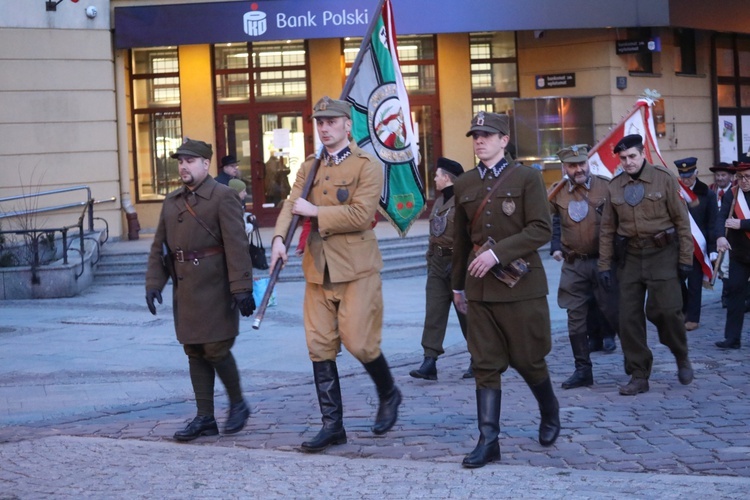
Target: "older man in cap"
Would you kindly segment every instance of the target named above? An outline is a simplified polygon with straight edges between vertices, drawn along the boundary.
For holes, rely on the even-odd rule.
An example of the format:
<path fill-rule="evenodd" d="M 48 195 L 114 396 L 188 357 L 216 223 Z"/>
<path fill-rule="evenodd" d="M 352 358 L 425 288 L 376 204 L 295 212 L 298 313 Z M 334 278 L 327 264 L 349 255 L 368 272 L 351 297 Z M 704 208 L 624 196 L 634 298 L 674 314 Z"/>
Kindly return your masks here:
<path fill-rule="evenodd" d="M 196 400 L 197 416 L 183 429 L 173 434 L 176 440 L 189 441 L 199 437 L 219 434 L 214 414 L 214 381 L 217 373 L 225 387 L 229 398 L 230 406 L 224 429 L 225 434 L 238 433 L 244 426 L 250 413 L 242 394 L 239 373 L 231 349 L 239 331 L 239 315 L 250 316 L 255 307 L 252 295 L 252 265 L 242 220 L 242 210 L 236 192 L 214 180 L 208 173 L 212 152 L 211 146 L 203 141 L 186 140 L 171 157 L 178 159 L 179 173 L 184 186 L 168 194 L 164 201 L 156 232 L 149 256 L 146 277 L 146 302 L 151 313 L 156 314 L 155 302 L 162 303 L 161 291 L 171 276 L 173 284 L 173 311 L 177 338 L 188 357 L 190 376 Z"/>
<path fill-rule="evenodd" d="M 500 458 L 498 438 L 501 401 L 501 375 L 510 367 L 515 368 L 528 384 L 538 403 L 541 415 L 538 439 L 543 446 L 552 446 L 560 432 L 559 405 L 554 393 L 545 359 L 551 348 L 550 318 L 547 300 L 548 287 L 538 248 L 551 240 L 551 223 L 544 183 L 538 170 L 512 162 L 506 151 L 509 140 L 508 115 L 480 112 L 473 119 L 467 136 L 472 136 L 474 152 L 481 162 L 476 167 L 460 176 L 454 186 L 456 208 L 453 253 L 452 287 L 454 291 L 454 302 L 460 310 L 468 311 L 468 344 L 475 376 L 479 435 L 475 449 L 464 458 L 463 465 L 468 468 L 480 467 Z"/>
<path fill-rule="evenodd" d="M 616 331 L 618 318 L 617 297 L 616 290 L 606 291 L 599 285 L 597 267 L 599 252 L 599 235 L 601 215 L 609 196 L 607 179 L 590 174 L 587 145 L 575 145 L 561 149 L 558 153 L 566 179 L 562 179 L 563 187 L 559 189 L 553 188 L 550 203 L 552 215 L 559 217 L 560 237 L 552 239 L 552 255 L 555 260 L 563 262 L 558 293 L 558 305 L 567 310 L 569 336 L 575 363 L 575 371 L 561 386 L 565 390 L 594 384 L 587 331 L 587 317 L 589 313 L 589 305 L 592 298 L 601 312 L 600 319 L 607 324 L 602 327 L 608 331 Z"/>
<path fill-rule="evenodd" d="M 458 162 L 442 157 L 437 160 L 434 179 L 436 188 L 441 191 L 441 196 L 436 199 L 429 219 L 430 225 L 429 247 L 426 255 L 428 272 L 425 290 L 426 299 L 425 316 L 422 338 L 422 346 L 424 350 L 424 359 L 420 368 L 411 371 L 410 376 L 421 379 L 437 380 L 436 359 L 444 353 L 443 346 L 449 314 L 453 299 L 451 280 L 455 208 L 454 181 L 465 171 Z M 457 316 L 462 333 L 466 339 L 466 315 L 456 309 Z M 462 378 L 473 378 L 473 373 L 470 365 Z"/>
<path fill-rule="evenodd" d="M 714 182 L 709 187 L 716 195 L 718 208 L 720 211 L 722 204 L 722 199 L 725 193 L 731 188 L 734 176 L 733 166 L 725 162 L 721 162 L 716 165 L 708 168 L 714 175 Z M 728 276 L 729 258 L 724 258 L 721 263 L 719 270 L 719 276 L 722 281 L 722 291 L 721 300 L 723 309 L 727 307 L 727 280 Z M 722 235 L 723 228 L 719 225 L 715 225 L 716 233 L 717 238 Z"/>
<path fill-rule="evenodd" d="M 710 190 L 707 185 L 698 179 L 697 161 L 696 157 L 689 157 L 674 162 L 677 168 L 682 185 L 690 197 L 688 208 L 693 220 L 705 239 L 708 256 L 716 257 L 716 239 L 717 235 L 715 230 L 716 216 L 718 212 L 716 194 Z M 694 256 L 692 267 L 686 282 L 681 282 L 683 297 L 683 312 L 685 316 L 685 326 L 687 331 L 696 330 L 700 325 L 700 318 L 704 277 L 702 263 Z"/>
<path fill-rule="evenodd" d="M 302 266 L 306 281 L 304 304 L 304 327 L 324 426 L 313 439 L 302 443 L 302 451 L 319 452 L 330 446 L 346 443 L 347 438 L 343 423 L 343 408 L 336 362 L 337 351 L 342 343 L 352 355 L 362 363 L 376 385 L 380 405 L 372 431 L 378 435 L 386 433 L 396 423 L 401 394 L 395 385 L 388 364 L 380 349 L 382 328 L 383 303 L 380 273 L 382 259 L 372 227 L 384 181 L 381 163 L 348 139 L 352 124 L 351 107 L 348 102 L 323 97 L 315 105 L 312 114 L 324 149 L 312 188 L 306 200 L 300 196 L 314 162 L 310 157 L 299 169 L 290 197 L 284 202 L 275 227 L 272 243 L 271 269 L 280 258 L 285 264 L 288 258 L 284 240 L 294 215 L 311 218 L 311 229 L 304 252 Z"/>
<path fill-rule="evenodd" d="M 679 282 L 686 279 L 693 266 L 693 245 L 687 207 L 680 193 L 677 178 L 665 168 L 647 163 L 642 136 L 634 134 L 623 137 L 614 148 L 614 153 L 619 156 L 623 171 L 609 183 L 610 203 L 605 205 L 601 226 L 599 267 L 600 282 L 606 290 L 613 289 L 614 274 L 619 267 L 620 319 L 619 333 L 625 360 L 625 371 L 632 379 L 618 390 L 623 395 L 634 395 L 648 391 L 653 359 L 653 355 L 647 344 L 646 318 L 656 325 L 661 343 L 667 346 L 675 357 L 678 369 L 678 380 L 685 385 L 693 381 L 693 371 L 689 358 Z"/>
<path fill-rule="evenodd" d="M 726 230 L 726 236 L 720 236 L 717 240 L 718 251 L 729 252 L 729 276 L 725 284 L 727 291 L 727 312 L 724 336 L 724 340 L 717 341 L 715 345 L 721 349 L 739 349 L 741 345 L 741 338 L 744 320 L 746 291 L 750 274 L 750 163 L 735 162 L 734 168 L 737 185 L 728 190 L 724 196 L 717 220 L 717 226 Z"/>
<path fill-rule="evenodd" d="M 236 157 L 232 155 L 227 155 L 222 158 L 220 164 L 220 170 L 216 178 L 216 181 L 227 186 L 230 180 L 238 178 L 239 174 L 239 166 Z"/>

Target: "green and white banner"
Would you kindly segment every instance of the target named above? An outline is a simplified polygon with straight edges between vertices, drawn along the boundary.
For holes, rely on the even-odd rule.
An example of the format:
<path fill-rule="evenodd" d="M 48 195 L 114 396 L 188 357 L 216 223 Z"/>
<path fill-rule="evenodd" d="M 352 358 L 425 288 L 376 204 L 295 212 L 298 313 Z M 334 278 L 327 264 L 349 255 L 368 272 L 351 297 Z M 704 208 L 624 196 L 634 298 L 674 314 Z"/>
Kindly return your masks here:
<path fill-rule="evenodd" d="M 394 226 L 402 237 L 425 208 L 424 186 L 418 170 L 419 154 L 413 126 L 408 97 L 399 66 L 395 33 L 390 0 L 384 0 L 380 15 L 373 19 L 369 38 L 364 40 L 350 77 L 354 82 L 348 81 L 342 98 L 352 103 L 352 135 L 359 146 L 382 161 L 385 180 L 380 202 L 380 211 Z"/>

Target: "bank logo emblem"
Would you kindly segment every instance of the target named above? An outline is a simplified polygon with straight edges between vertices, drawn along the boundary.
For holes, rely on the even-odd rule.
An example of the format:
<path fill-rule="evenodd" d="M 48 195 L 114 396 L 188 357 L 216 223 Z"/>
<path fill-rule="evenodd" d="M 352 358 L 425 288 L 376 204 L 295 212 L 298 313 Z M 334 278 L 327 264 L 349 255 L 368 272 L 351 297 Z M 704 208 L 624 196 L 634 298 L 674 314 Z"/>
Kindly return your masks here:
<path fill-rule="evenodd" d="M 267 17 L 266 13 L 258 10 L 258 3 L 251 3 L 251 11 L 244 14 L 243 19 L 243 28 L 246 34 L 252 37 L 263 35 L 267 30 Z"/>

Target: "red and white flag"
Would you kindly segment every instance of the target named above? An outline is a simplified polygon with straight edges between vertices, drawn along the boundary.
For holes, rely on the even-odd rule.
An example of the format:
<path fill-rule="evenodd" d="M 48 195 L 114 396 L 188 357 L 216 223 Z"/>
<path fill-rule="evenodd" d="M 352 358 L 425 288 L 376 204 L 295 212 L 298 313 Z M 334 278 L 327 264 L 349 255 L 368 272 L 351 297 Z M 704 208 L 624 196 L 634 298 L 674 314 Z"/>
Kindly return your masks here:
<path fill-rule="evenodd" d="M 613 152 L 614 147 L 624 136 L 632 134 L 639 134 L 643 139 L 645 156 L 647 161 L 653 164 L 651 149 L 656 154 L 663 166 L 667 168 L 658 146 L 652 112 L 653 100 L 644 97 L 638 100 L 631 112 L 616 125 L 607 136 L 594 146 L 589 153 L 589 164 L 591 173 L 611 178 L 620 171 L 620 159 Z M 694 247 L 694 255 L 701 264 L 704 275 L 704 281 L 710 281 L 713 273 L 705 238 L 690 214 L 689 215 Z M 692 191 L 680 183 L 681 193 L 689 207 L 697 199 Z"/>

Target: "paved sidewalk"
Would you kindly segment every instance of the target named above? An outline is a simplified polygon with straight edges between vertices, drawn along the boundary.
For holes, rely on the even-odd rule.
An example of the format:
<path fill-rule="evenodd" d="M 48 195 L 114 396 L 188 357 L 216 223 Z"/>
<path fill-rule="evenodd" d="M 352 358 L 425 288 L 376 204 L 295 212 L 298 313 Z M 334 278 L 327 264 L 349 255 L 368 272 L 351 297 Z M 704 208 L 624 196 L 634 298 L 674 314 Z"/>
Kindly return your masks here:
<path fill-rule="evenodd" d="M 504 377 L 501 429 L 501 461 L 476 471 L 463 470 L 459 463 L 477 439 L 474 381 L 459 378 L 470 360 L 453 314 L 444 355 L 438 362 L 438 382 L 411 379 L 407 373 L 421 362 L 420 338 L 424 307 L 424 276 L 384 281 L 386 303 L 383 348 L 404 396 L 399 422 L 389 434 L 376 438 L 369 430 L 377 407 L 375 388 L 359 364 L 346 352 L 339 358 L 348 442 L 313 457 L 297 452 L 300 442 L 316 433 L 320 419 L 301 323 L 302 283 L 278 284 L 278 306 L 269 309 L 260 331 L 251 329 L 251 319 L 244 319 L 235 351 L 253 416 L 239 435 L 202 438 L 189 444 L 175 444 L 170 436 L 194 415 L 187 364 L 172 329 L 170 288 L 156 318 L 146 311 L 142 286 L 95 286 L 73 299 L 0 302 L 0 498 L 81 497 L 283 497 L 392 498 L 522 496 L 526 498 L 675 498 L 695 494 L 744 499 L 750 483 L 750 366 L 747 349 L 720 352 L 712 343 L 723 336 L 724 311 L 719 304 L 720 289 L 705 293 L 702 326 L 688 335 L 697 380 L 690 386 L 679 385 L 673 358 L 651 328 L 649 339 L 655 358 L 650 392 L 633 397 L 618 396 L 617 385 L 626 381 L 621 354 L 593 354 L 596 385 L 564 392 L 558 385 L 573 372 L 564 313 L 555 306 L 559 264 L 545 258 L 552 292 L 553 348 L 548 360 L 561 407 L 563 430 L 555 446 L 544 448 L 537 443 L 538 410 L 528 388 L 513 370 Z M 227 406 L 222 386 L 217 383 L 217 414 L 220 424 Z"/>

